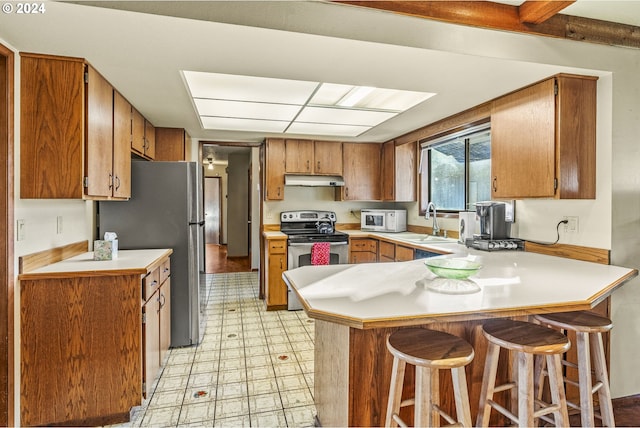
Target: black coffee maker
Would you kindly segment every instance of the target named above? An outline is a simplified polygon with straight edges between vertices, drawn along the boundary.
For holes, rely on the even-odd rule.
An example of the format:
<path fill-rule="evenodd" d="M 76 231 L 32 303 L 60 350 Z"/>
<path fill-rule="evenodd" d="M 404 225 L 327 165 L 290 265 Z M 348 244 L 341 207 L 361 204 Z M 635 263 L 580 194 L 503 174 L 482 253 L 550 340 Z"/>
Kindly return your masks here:
<path fill-rule="evenodd" d="M 480 228 L 480 234 L 473 237 L 477 239 L 492 240 L 508 239 L 510 234 L 510 229 L 511 223 L 506 221 L 506 204 L 501 202 L 488 201 L 486 202 L 478 202 L 475 204 L 476 208 L 476 214 L 479 220 Z"/>

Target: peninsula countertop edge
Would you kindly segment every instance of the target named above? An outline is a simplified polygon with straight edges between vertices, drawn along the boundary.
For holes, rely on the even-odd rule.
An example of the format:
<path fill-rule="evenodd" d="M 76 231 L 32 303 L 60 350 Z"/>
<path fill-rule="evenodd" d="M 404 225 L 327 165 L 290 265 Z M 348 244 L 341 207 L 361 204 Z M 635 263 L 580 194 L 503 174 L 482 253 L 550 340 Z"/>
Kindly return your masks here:
<path fill-rule="evenodd" d="M 479 261 L 484 266 L 472 280 L 480 286 L 480 291 L 472 294 L 443 294 L 427 289 L 426 284 L 435 278 L 424 265 L 424 259 L 405 262 L 349 264 L 321 266 L 306 266 L 283 272 L 283 279 L 298 296 L 308 317 L 360 329 L 421 325 L 439 322 L 450 322 L 497 317 L 512 317 L 543 313 L 583 310 L 590 309 L 606 298 L 616 289 L 638 274 L 636 269 L 607 265 L 521 251 L 485 252 L 467 248 L 459 243 L 439 245 L 439 249 L 446 249 L 451 253 L 440 257 L 464 257 Z"/>

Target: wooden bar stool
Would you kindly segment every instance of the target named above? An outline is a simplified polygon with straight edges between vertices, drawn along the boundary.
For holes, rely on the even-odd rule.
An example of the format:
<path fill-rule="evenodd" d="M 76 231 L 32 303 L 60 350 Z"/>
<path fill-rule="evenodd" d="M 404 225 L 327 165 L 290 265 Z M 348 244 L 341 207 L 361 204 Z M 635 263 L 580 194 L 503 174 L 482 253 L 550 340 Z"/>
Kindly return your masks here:
<path fill-rule="evenodd" d="M 568 413 L 561 368 L 562 368 L 560 355 L 569 349 L 570 343 L 566 336 L 555 330 L 531 323 L 506 319 L 494 319 L 486 322 L 483 326 L 483 334 L 490 341 L 488 345 L 476 427 L 488 427 L 492 407 L 521 427 L 533 427 L 535 419 L 553 413 L 555 426 L 569 426 Z M 534 398 L 534 355 L 543 355 L 547 362 L 552 401 L 550 404 Z M 499 386 L 495 386 L 500 348 L 510 349 L 512 358 L 512 381 Z M 511 390 L 511 411 L 493 401 L 494 393 Z M 517 416 L 512 412 L 517 408 Z"/>
<path fill-rule="evenodd" d="M 404 427 L 408 426 L 399 416 L 400 407 L 414 405 L 414 426 L 440 426 L 440 415 L 450 424 L 457 426 L 471 427 L 471 417 L 465 371 L 464 367 L 474 359 L 474 351 L 471 345 L 461 338 L 442 332 L 424 329 L 411 328 L 396 331 L 387 338 L 387 347 L 394 358 L 386 417 L 385 426 L 390 427 L 399 424 Z M 450 369 L 452 375 L 457 421 L 439 407 L 439 373 L 440 369 Z M 406 363 L 416 365 L 415 386 L 415 397 L 401 402 Z"/>
<path fill-rule="evenodd" d="M 610 319 L 587 311 L 572 312 L 554 313 L 534 316 L 536 320 L 546 325 L 566 331 L 574 331 L 576 335 L 577 365 L 565 360 L 561 362 L 566 366 L 577 368 L 578 372 L 578 383 L 574 380 L 565 378 L 565 382 L 578 387 L 580 394 L 580 405 L 568 401 L 567 403 L 570 407 L 581 410 L 581 427 L 594 427 L 594 415 L 593 394 L 597 391 L 600 408 L 600 412 L 597 416 L 601 417 L 603 426 L 614 427 L 615 425 L 607 368 L 602 337 L 602 333 L 610 330 L 613 326 Z"/>

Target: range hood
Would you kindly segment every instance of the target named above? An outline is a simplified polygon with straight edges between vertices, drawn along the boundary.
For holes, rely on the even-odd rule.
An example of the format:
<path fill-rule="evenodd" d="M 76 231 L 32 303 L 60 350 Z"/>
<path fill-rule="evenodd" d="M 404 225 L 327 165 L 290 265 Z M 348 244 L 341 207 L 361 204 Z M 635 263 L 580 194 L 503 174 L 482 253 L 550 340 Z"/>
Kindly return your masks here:
<path fill-rule="evenodd" d="M 290 186 L 311 186 L 315 187 L 324 186 L 334 187 L 339 186 L 344 186 L 344 181 L 343 177 L 339 176 L 331 176 L 309 175 L 285 175 L 285 185 Z"/>

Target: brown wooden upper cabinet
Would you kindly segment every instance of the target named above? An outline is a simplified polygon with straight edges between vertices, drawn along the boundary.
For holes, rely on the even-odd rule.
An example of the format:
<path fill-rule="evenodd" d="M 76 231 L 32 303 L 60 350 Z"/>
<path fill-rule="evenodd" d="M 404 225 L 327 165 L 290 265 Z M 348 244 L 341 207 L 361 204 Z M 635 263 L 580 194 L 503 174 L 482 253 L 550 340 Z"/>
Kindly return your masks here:
<path fill-rule="evenodd" d="M 155 159 L 155 149 L 156 145 L 155 138 L 156 140 L 155 133 L 155 127 L 149 121 L 145 119 L 145 131 L 144 142 L 145 140 L 144 155 L 152 160 Z"/>
<path fill-rule="evenodd" d="M 265 188 L 264 195 L 264 200 L 284 200 L 285 150 L 285 139 L 270 139 L 266 140 L 264 151 L 264 160 L 265 170 L 264 184 Z"/>
<path fill-rule="evenodd" d="M 382 144 L 374 143 L 343 143 L 343 175 L 345 183 L 343 187 L 336 188 L 337 198 L 341 200 L 381 200 L 382 194 L 381 187 L 380 168 Z"/>
<path fill-rule="evenodd" d="M 383 144 L 382 151 L 381 176 L 382 199 L 386 201 L 416 201 L 416 159 L 417 155 L 416 142 L 400 144 L 396 144 L 393 140 Z"/>
<path fill-rule="evenodd" d="M 131 161 L 130 148 L 132 137 L 132 105 L 118 92 L 114 90 L 113 117 L 113 196 L 120 198 L 129 198 L 131 195 Z"/>
<path fill-rule="evenodd" d="M 492 195 L 496 198 L 545 198 L 568 199 L 595 199 L 596 103 L 597 77 L 561 74 L 494 100 L 491 113 L 491 143 Z"/>
<path fill-rule="evenodd" d="M 155 160 L 160 161 L 183 161 L 187 160 L 191 140 L 189 135 L 183 128 L 163 128 L 157 127 L 155 130 Z"/>
<path fill-rule="evenodd" d="M 121 153 L 114 154 L 114 150 L 120 150 L 121 144 L 114 141 L 114 89 L 100 74 L 83 59 L 36 54 L 21 53 L 21 156 L 20 197 L 25 198 L 109 199 L 126 198 L 131 195 L 114 192 L 117 183 L 130 180 L 130 172 L 121 163 Z"/>
<path fill-rule="evenodd" d="M 146 143 L 145 140 L 145 119 L 143 115 L 138 111 L 134 108 L 132 108 L 132 130 L 131 151 L 144 157 Z"/>
<path fill-rule="evenodd" d="M 295 174 L 336 175 L 342 175 L 343 171 L 342 156 L 342 143 L 330 141 L 318 141 L 295 139 L 285 139 L 285 151 L 286 155 L 285 164 L 285 172 Z"/>

